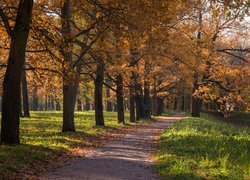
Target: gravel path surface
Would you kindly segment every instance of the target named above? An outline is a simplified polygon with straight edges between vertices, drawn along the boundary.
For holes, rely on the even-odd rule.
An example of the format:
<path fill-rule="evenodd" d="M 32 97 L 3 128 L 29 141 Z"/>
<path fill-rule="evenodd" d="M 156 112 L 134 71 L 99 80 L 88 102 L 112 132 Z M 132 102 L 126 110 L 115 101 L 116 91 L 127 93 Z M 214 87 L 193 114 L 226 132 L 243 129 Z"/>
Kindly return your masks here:
<path fill-rule="evenodd" d="M 89 153 L 84 157 L 76 159 L 70 164 L 59 168 L 47 173 L 43 179 L 57 179 L 64 180 L 68 179 L 72 180 L 76 179 L 89 180 L 154 180 L 159 179 L 158 175 L 153 171 L 153 163 L 152 156 L 158 140 L 160 135 L 163 133 L 166 127 L 172 125 L 174 121 L 182 119 L 183 114 L 177 114 L 170 117 L 162 117 L 159 121 L 141 126 L 137 129 L 122 137 L 114 138 L 106 144 L 99 148 Z"/>

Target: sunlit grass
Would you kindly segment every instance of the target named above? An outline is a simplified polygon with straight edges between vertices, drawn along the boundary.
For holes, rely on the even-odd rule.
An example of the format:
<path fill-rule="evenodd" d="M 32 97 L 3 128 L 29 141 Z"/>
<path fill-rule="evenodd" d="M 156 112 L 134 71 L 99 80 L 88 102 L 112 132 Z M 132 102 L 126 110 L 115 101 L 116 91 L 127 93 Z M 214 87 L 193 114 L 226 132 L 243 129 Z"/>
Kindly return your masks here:
<path fill-rule="evenodd" d="M 161 137 L 161 139 L 156 157 L 157 163 L 156 169 L 161 174 L 163 179 L 250 179 L 250 128 L 248 127 L 237 126 L 224 122 L 220 122 L 204 114 L 201 118 L 192 118 L 186 119 L 167 129 L 165 133 Z"/>
<path fill-rule="evenodd" d="M 117 123 L 117 116 L 115 112 L 105 112 L 105 123 L 106 127 L 96 127 L 94 117 L 94 111 L 76 112 L 75 117 L 75 121 L 76 129 L 77 133 L 61 133 L 62 123 L 62 112 L 54 111 L 50 111 L 46 112 L 31 112 L 31 118 L 23 118 L 21 121 L 21 127 L 20 131 L 21 137 L 21 145 L 10 146 L 6 145 L 0 145 L 0 179 L 4 176 L 8 176 L 19 169 L 21 167 L 25 165 L 34 163 L 49 157 L 53 154 L 58 153 L 63 153 L 67 151 L 73 147 L 77 147 L 81 142 L 98 136 L 104 132 L 109 130 L 123 127 L 125 125 Z M 126 125 L 131 124 L 128 122 L 129 118 L 129 114 L 125 112 Z"/>

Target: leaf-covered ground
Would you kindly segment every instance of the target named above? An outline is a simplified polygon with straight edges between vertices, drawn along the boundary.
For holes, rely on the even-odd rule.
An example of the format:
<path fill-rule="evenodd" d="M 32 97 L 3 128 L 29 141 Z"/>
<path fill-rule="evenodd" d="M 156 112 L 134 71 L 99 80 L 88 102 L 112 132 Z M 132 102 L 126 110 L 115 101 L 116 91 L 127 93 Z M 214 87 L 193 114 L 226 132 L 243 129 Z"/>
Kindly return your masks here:
<path fill-rule="evenodd" d="M 93 145 L 92 141 L 97 142 L 101 134 L 109 132 L 110 130 L 122 128 L 125 125 L 117 123 L 117 116 L 115 112 L 105 112 L 106 127 L 95 127 L 94 113 L 93 111 L 81 112 L 76 112 L 75 119 L 76 133 L 61 133 L 62 123 L 62 112 L 31 112 L 31 118 L 23 118 L 21 121 L 21 145 L 10 146 L 8 145 L 0 145 L 0 178 L 12 176 L 14 172 L 20 171 L 20 168 L 24 169 L 27 165 L 27 172 L 33 164 L 37 166 L 41 162 L 41 167 L 37 168 L 44 168 L 45 163 L 49 164 L 53 161 L 60 161 L 60 157 L 62 160 L 66 154 L 77 155 L 79 147 L 84 148 L 91 148 Z M 128 123 L 129 116 L 127 112 L 125 115 L 127 125 L 132 125 Z"/>
<path fill-rule="evenodd" d="M 219 121 L 213 117 L 204 114 L 201 118 L 191 118 L 185 119 L 171 127 L 170 126 L 161 137 L 161 139 L 156 156 L 157 163 L 156 167 L 157 171 L 161 174 L 163 179 L 250 179 L 250 128 L 247 126 L 237 126 L 237 125 Z"/>

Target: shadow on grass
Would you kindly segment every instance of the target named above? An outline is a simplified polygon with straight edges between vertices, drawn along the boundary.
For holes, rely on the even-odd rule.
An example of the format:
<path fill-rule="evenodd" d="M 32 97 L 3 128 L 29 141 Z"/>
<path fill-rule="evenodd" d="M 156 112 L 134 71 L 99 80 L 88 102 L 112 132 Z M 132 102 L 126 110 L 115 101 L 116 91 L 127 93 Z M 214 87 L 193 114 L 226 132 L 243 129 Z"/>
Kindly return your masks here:
<path fill-rule="evenodd" d="M 246 127 L 244 126 L 250 127 L 250 113 L 248 112 L 232 112 L 229 118 L 227 119 L 223 118 L 223 116 L 222 114 L 218 112 L 204 111 L 205 113 L 204 112 L 203 116 L 206 115 L 207 117 L 214 118 L 219 121 L 227 123 L 232 125 L 236 125 L 240 127 Z"/>
<path fill-rule="evenodd" d="M 22 145 L 0 145 L 0 179 L 11 179 L 13 172 L 18 172 L 22 166 L 23 168 L 24 166 L 25 165 L 31 165 L 47 158 L 54 152 L 54 150 L 50 148 L 42 146 L 37 146 L 25 144 L 20 144 Z"/>

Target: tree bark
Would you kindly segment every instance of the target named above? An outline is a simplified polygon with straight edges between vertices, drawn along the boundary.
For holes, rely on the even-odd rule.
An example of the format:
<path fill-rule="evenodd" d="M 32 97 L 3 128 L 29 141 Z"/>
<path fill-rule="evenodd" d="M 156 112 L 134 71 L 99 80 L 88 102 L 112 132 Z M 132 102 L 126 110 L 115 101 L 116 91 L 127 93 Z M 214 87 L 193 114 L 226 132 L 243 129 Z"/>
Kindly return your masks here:
<path fill-rule="evenodd" d="M 59 111 L 61 110 L 61 107 L 59 101 L 56 101 L 56 110 Z"/>
<path fill-rule="evenodd" d="M 49 108 L 48 107 L 48 95 L 46 95 L 45 98 L 45 106 L 44 107 L 46 108 L 44 108 L 46 112 Z"/>
<path fill-rule="evenodd" d="M 81 99 L 77 99 L 77 111 L 82 111 L 82 103 Z"/>
<path fill-rule="evenodd" d="M 21 88 L 20 86 L 21 82 L 22 72 L 25 60 L 25 51 L 27 43 L 29 32 L 31 20 L 33 4 L 33 0 L 20 0 L 17 12 L 16 23 L 11 35 L 11 43 L 9 56 L 6 73 L 5 74 L 3 85 L 2 121 L 1 126 L 1 143 L 14 144 L 19 144 L 20 142 L 19 128 L 20 120 L 20 104 L 21 104 L 20 100 L 21 92 L 20 93 Z"/>
<path fill-rule="evenodd" d="M 135 98 L 134 91 L 134 87 L 132 87 L 134 86 L 130 87 L 130 122 L 135 122 L 136 121 L 135 118 Z"/>
<path fill-rule="evenodd" d="M 144 86 L 144 95 L 145 111 L 145 116 L 146 118 L 150 118 L 151 116 L 151 107 L 150 92 L 150 86 L 149 82 L 145 81 Z"/>
<path fill-rule="evenodd" d="M 88 97 L 85 97 L 85 110 L 89 111 L 90 109 L 90 102 Z"/>
<path fill-rule="evenodd" d="M 63 86 L 63 123 L 62 132 L 67 132 L 69 131 L 74 132 L 75 130 L 74 117 L 74 113 L 76 100 L 77 88 L 78 88 L 76 83 L 79 83 L 77 82 L 69 83 L 67 79 L 66 82 Z"/>
<path fill-rule="evenodd" d="M 107 86 L 106 89 L 106 100 L 107 98 L 106 105 L 106 111 L 111 112 L 113 109 L 113 105 L 109 98 L 110 98 L 111 95 L 110 90 Z M 108 85 L 112 86 L 112 82 L 111 84 L 110 80 L 107 79 L 106 82 Z"/>
<path fill-rule="evenodd" d="M 159 114 L 157 113 L 158 109 L 157 96 L 156 84 L 155 82 L 153 88 L 152 103 L 152 114 L 153 116 L 157 116 Z"/>
<path fill-rule="evenodd" d="M 201 100 L 198 98 L 194 96 L 192 96 L 192 111 L 191 113 L 192 117 L 200 117 L 201 106 L 202 104 L 202 100 Z M 193 86 L 193 92 L 194 94 L 197 88 L 198 90 L 198 76 L 195 72 Z"/>
<path fill-rule="evenodd" d="M 135 97 L 136 105 L 136 120 L 140 120 L 142 118 L 146 118 L 145 112 L 145 108 L 144 99 L 143 92 L 141 84 L 137 82 L 135 88 L 136 86 L 136 93 Z"/>
<path fill-rule="evenodd" d="M 37 94 L 33 94 L 32 100 L 33 102 L 32 103 L 32 107 L 33 111 L 38 111 L 39 109 L 39 102 Z M 37 93 L 37 87 L 34 87 L 34 91 L 36 91 L 32 93 Z"/>
<path fill-rule="evenodd" d="M 66 77 L 63 77 L 63 125 L 62 132 L 71 131 L 75 131 L 74 118 L 74 113 L 76 101 L 76 99 L 79 83 L 79 73 L 79 69 L 78 68 L 76 73 L 72 73 L 71 78 L 70 76 L 68 80 Z M 61 10 L 62 18 L 61 16 L 62 26 L 63 50 L 62 54 L 63 54 L 64 61 L 68 64 L 67 68 L 69 68 L 64 71 L 69 72 L 73 72 L 74 68 L 73 57 L 73 48 L 71 34 L 71 7 L 70 5 L 71 1 L 69 0 L 64 0 L 63 3 Z"/>
<path fill-rule="evenodd" d="M 176 111 L 178 108 L 178 98 L 176 97 L 174 97 L 174 110 Z"/>
<path fill-rule="evenodd" d="M 158 104 L 157 108 L 158 106 L 157 110 L 157 112 L 158 110 L 157 115 L 162 115 L 162 114 L 164 111 L 164 99 L 161 97 L 157 97 L 157 104 Z"/>
<path fill-rule="evenodd" d="M 101 59 L 99 63 L 98 61 L 96 72 L 96 77 L 94 83 L 95 87 L 94 91 L 96 92 L 94 94 L 95 98 L 95 115 L 96 125 L 99 126 L 103 126 L 105 125 L 104 121 L 103 108 L 103 89 L 104 71 L 104 65 Z"/>
<path fill-rule="evenodd" d="M 182 98 L 181 105 L 181 111 L 185 111 L 185 96 L 180 97 Z"/>
<path fill-rule="evenodd" d="M 123 91 L 123 79 L 121 75 L 118 75 L 117 78 L 117 92 L 116 90 L 117 94 L 117 107 L 118 119 L 118 123 L 125 123 L 124 114 L 124 106 Z"/>
<path fill-rule="evenodd" d="M 30 117 L 29 106 L 28 90 L 27 85 L 26 72 L 27 71 L 23 70 L 22 77 L 22 94 L 23 100 L 22 98 L 23 102 L 23 113 L 24 111 L 23 116 L 26 117 Z"/>

